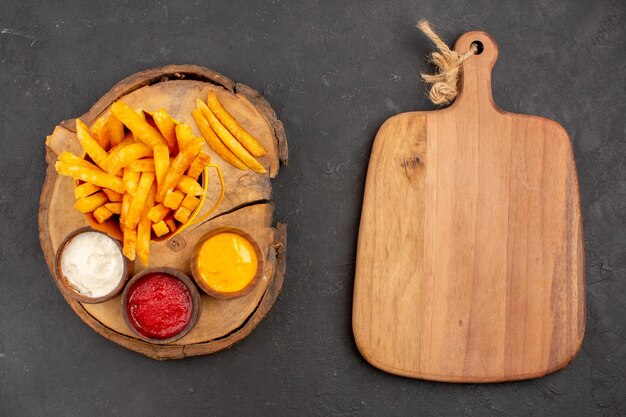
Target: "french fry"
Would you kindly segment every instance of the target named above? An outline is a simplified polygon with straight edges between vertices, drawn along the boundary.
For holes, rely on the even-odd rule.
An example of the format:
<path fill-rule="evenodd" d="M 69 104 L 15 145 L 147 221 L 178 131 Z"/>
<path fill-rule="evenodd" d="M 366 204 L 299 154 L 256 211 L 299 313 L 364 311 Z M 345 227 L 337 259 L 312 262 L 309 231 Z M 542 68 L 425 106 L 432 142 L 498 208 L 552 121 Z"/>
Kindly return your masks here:
<path fill-rule="evenodd" d="M 76 119 L 76 125 L 77 137 L 82 147 L 86 154 L 90 156 L 91 158 L 99 167 L 104 168 L 103 163 L 109 154 L 104 150 L 92 136 L 88 126 L 79 119 Z"/>
<path fill-rule="evenodd" d="M 122 179 L 125 190 L 132 195 L 134 195 L 140 178 L 140 173 L 132 170 L 129 168 L 125 168 L 123 171 L 123 175 Z"/>
<path fill-rule="evenodd" d="M 248 151 L 255 157 L 263 156 L 266 152 L 265 148 L 236 121 L 221 104 L 214 92 L 210 92 L 207 99 L 208 106 L 213 113 L 217 118 Z"/>
<path fill-rule="evenodd" d="M 90 195 L 93 194 L 101 189 L 100 187 L 90 183 L 83 183 L 83 184 L 76 186 L 74 190 L 74 194 L 76 199 L 79 199 Z"/>
<path fill-rule="evenodd" d="M 110 202 L 121 202 L 122 200 L 122 194 L 109 189 L 103 189 L 103 191 L 107 196 Z"/>
<path fill-rule="evenodd" d="M 266 173 L 265 169 L 250 153 L 221 123 L 215 116 L 205 103 L 198 98 L 196 102 L 198 108 L 206 119 L 213 130 L 226 147 L 244 163 L 251 169 L 258 173 Z"/>
<path fill-rule="evenodd" d="M 120 213 L 120 224 L 122 228 L 123 226 L 132 200 L 132 196 L 130 193 L 126 192 L 123 195 L 122 203 Z"/>
<path fill-rule="evenodd" d="M 186 124 L 182 123 L 175 127 L 175 132 L 179 151 L 182 150 L 190 140 L 194 139 L 194 136 L 190 126 Z"/>
<path fill-rule="evenodd" d="M 182 176 L 177 184 L 177 188 L 185 194 L 193 195 L 194 196 L 198 196 L 204 194 L 204 191 L 201 185 L 196 181 L 194 179 L 187 176 Z"/>
<path fill-rule="evenodd" d="M 144 209 L 151 188 L 155 178 L 155 174 L 152 172 L 143 172 L 141 175 L 135 194 L 132 199 L 126 216 L 124 224 L 127 228 L 134 229 L 136 228 Z"/>
<path fill-rule="evenodd" d="M 91 130 L 94 137 L 105 150 L 116 146 L 125 138 L 124 126 L 114 115 L 108 112 L 96 120 Z"/>
<path fill-rule="evenodd" d="M 164 219 L 167 216 L 171 209 L 167 207 L 166 207 L 161 203 L 160 203 L 151 208 L 147 214 L 147 216 L 153 223 L 157 223 Z"/>
<path fill-rule="evenodd" d="M 134 161 L 129 165 L 130 169 L 136 172 L 155 172 L 155 164 L 153 158 L 145 158 L 139 159 Z"/>
<path fill-rule="evenodd" d="M 191 177 L 192 179 L 197 180 L 204 169 L 210 162 L 210 156 L 203 152 L 200 152 L 196 157 L 189 168 L 187 172 L 187 176 Z"/>
<path fill-rule="evenodd" d="M 186 195 L 181 204 L 181 206 L 186 208 L 187 209 L 192 212 L 199 204 L 200 200 L 196 197 L 192 195 Z"/>
<path fill-rule="evenodd" d="M 163 220 L 160 221 L 152 225 L 152 228 L 157 237 L 160 237 L 165 235 L 171 231 Z"/>
<path fill-rule="evenodd" d="M 152 181 L 152 185 L 150 188 L 142 214 L 142 218 L 149 220 L 147 216 L 148 212 L 155 206 L 156 202 L 155 197 L 156 199 L 156 190 L 157 192 L 156 184 L 155 180 Z M 148 221 L 148 231 L 150 228 L 150 221 Z"/>
<path fill-rule="evenodd" d="M 108 133 L 106 129 L 106 116 L 101 116 L 96 120 L 92 126 L 91 131 L 93 137 L 98 143 L 105 151 L 110 148 L 110 142 Z"/>
<path fill-rule="evenodd" d="M 247 165 L 243 163 L 240 159 L 225 146 L 217 136 L 199 109 L 193 109 L 192 115 L 198 127 L 209 146 L 224 160 L 240 170 L 248 170 Z"/>
<path fill-rule="evenodd" d="M 106 161 L 105 169 L 110 173 L 115 175 L 121 169 L 129 165 L 133 162 L 141 158 L 152 156 L 152 150 L 146 145 L 140 142 L 136 142 L 120 149 L 113 158 Z"/>
<path fill-rule="evenodd" d="M 95 210 L 99 207 L 105 204 L 108 200 L 106 196 L 103 192 L 100 191 L 96 193 L 86 197 L 81 198 L 77 200 L 74 206 L 76 209 L 82 213 L 87 213 L 91 212 Z"/>
<path fill-rule="evenodd" d="M 126 227 L 122 225 L 121 227 L 123 234 L 123 254 L 131 261 L 135 259 L 136 255 L 136 251 L 137 233 L 136 229 L 131 229 Z"/>
<path fill-rule="evenodd" d="M 147 214 L 153 206 L 155 202 L 156 189 L 156 185 L 153 180 L 152 185 L 148 194 L 142 215 L 137 226 L 137 233 L 136 254 L 140 261 L 147 267 L 148 264 L 150 248 L 151 226 L 152 223 L 147 216 Z"/>
<path fill-rule="evenodd" d="M 107 117 L 105 126 L 107 132 L 109 136 L 110 143 L 112 147 L 118 145 L 125 137 L 124 126 L 120 120 L 112 114 L 110 112 Z"/>
<path fill-rule="evenodd" d="M 94 164 L 86 160 L 67 151 L 63 151 L 58 157 L 59 161 L 67 163 L 73 165 L 78 165 L 87 168 L 100 170 L 100 168 Z"/>
<path fill-rule="evenodd" d="M 153 115 L 153 119 L 159 131 L 166 141 L 170 152 L 176 153 L 178 148 L 175 128 L 176 126 L 174 120 L 170 116 L 164 108 L 159 108 Z"/>
<path fill-rule="evenodd" d="M 111 107 L 112 113 L 131 131 L 135 137 L 146 144 L 151 149 L 158 144 L 167 145 L 166 141 L 157 130 L 145 121 L 145 116 L 143 118 L 129 106 L 125 103 L 121 101 L 116 101 Z"/>
<path fill-rule="evenodd" d="M 109 174 L 99 169 L 86 168 L 85 166 L 73 165 L 60 161 L 55 162 L 55 168 L 58 173 L 62 175 L 68 176 L 99 186 L 103 188 L 107 188 L 120 193 L 124 192 L 124 187 L 121 178 Z"/>
<path fill-rule="evenodd" d="M 167 146 L 162 145 L 158 145 L 153 148 L 153 155 L 155 168 L 157 187 L 157 191 L 163 186 L 163 182 L 169 168 L 170 163 L 169 154 L 169 150 Z"/>
<path fill-rule="evenodd" d="M 184 199 L 184 194 L 179 191 L 171 191 L 171 190 L 166 193 L 163 204 L 164 206 L 173 210 L 174 210 L 178 209 L 181 204 L 183 199 Z"/>
<path fill-rule="evenodd" d="M 191 215 L 191 211 L 181 206 L 175 211 L 174 218 L 180 222 L 182 223 L 186 223 Z"/>
<path fill-rule="evenodd" d="M 105 203 L 105 205 L 101 206 L 94 210 L 93 215 L 97 222 L 101 224 L 105 222 L 107 220 L 112 217 L 113 213 L 107 208 Z"/>
<path fill-rule="evenodd" d="M 163 220 L 169 229 L 170 231 L 174 232 L 176 229 L 176 222 L 172 214 L 170 214 Z"/>
<path fill-rule="evenodd" d="M 152 223 L 148 220 L 141 219 L 138 224 L 137 229 L 136 255 L 144 266 L 147 266 L 149 261 L 150 244 L 151 230 L 151 225 Z"/>
<path fill-rule="evenodd" d="M 110 202 L 112 203 L 107 203 L 103 206 L 105 207 L 114 214 L 116 214 L 120 215 L 121 213 L 122 203 L 120 202 Z"/>
<path fill-rule="evenodd" d="M 132 133 L 126 135 L 122 141 L 110 149 L 107 157 L 103 163 L 104 166 L 107 166 L 110 161 L 116 159 L 119 152 L 125 147 L 131 144 L 135 143 Z"/>
<path fill-rule="evenodd" d="M 204 143 L 203 138 L 195 138 L 188 142 L 170 165 L 162 186 L 158 191 L 156 200 L 159 202 L 163 202 L 166 192 L 174 189 L 180 179 L 191 164 L 196 156 L 200 151 Z"/>

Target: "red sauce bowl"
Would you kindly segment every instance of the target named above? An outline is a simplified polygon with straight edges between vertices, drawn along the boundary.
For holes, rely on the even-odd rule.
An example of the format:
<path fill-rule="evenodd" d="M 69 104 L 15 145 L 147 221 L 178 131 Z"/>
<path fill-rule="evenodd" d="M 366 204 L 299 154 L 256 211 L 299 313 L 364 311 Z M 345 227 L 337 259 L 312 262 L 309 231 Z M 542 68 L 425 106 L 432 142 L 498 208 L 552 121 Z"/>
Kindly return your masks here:
<path fill-rule="evenodd" d="M 122 313 L 125 323 L 137 338 L 155 344 L 169 344 L 185 336 L 195 324 L 199 315 L 201 299 L 198 291 L 190 278 L 180 270 L 172 268 L 160 267 L 146 269 L 135 275 L 127 284 L 122 295 Z"/>

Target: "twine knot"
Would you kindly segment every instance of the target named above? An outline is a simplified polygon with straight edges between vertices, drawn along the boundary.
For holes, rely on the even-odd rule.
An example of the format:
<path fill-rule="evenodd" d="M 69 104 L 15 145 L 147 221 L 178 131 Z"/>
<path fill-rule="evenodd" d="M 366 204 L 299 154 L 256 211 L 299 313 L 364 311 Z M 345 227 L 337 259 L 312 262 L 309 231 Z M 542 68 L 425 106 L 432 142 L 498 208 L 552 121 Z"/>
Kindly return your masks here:
<path fill-rule="evenodd" d="M 429 59 L 437 68 L 436 74 L 428 74 L 420 73 L 422 79 L 425 83 L 430 84 L 429 98 L 435 104 L 447 104 L 453 101 L 458 94 L 459 84 L 459 74 L 462 63 L 473 55 L 478 51 L 476 45 L 472 44 L 469 50 L 460 56 L 456 51 L 450 49 L 434 31 L 428 21 L 424 20 L 420 20 L 416 25 L 435 45 L 440 50 L 431 53 Z"/>

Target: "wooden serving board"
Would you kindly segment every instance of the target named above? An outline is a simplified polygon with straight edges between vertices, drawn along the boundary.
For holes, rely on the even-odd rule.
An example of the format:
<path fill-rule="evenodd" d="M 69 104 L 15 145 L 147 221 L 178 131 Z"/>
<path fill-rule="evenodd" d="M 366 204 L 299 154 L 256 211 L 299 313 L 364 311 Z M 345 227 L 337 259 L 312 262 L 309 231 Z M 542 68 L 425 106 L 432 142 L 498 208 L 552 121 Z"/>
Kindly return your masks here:
<path fill-rule="evenodd" d="M 400 114 L 384 122 L 375 139 L 367 176 L 358 243 L 353 312 L 353 330 L 358 349 L 369 363 L 387 372 L 422 379 L 462 382 L 490 382 L 534 378 L 558 370 L 570 362 L 581 346 L 585 325 L 584 249 L 577 175 L 572 149 L 567 133 L 558 123 L 544 118 L 505 112 L 494 104 L 491 93 L 491 70 L 499 53 L 495 41 L 485 32 L 466 32 L 454 46 L 461 55 L 476 41 L 483 43 L 484 50 L 463 63 L 460 95 L 450 107 L 442 110 Z"/>
<path fill-rule="evenodd" d="M 219 300 L 203 294 L 199 320 L 188 334 L 170 345 L 155 345 L 134 338 L 122 319 L 120 297 L 98 304 L 84 304 L 66 297 L 66 301 L 81 319 L 100 334 L 120 345 L 156 359 L 173 359 L 210 353 L 229 347 L 247 336 L 270 310 L 281 289 L 285 267 L 286 225 L 273 226 L 273 213 L 271 179 L 277 175 L 281 163 L 287 164 L 287 143 L 282 125 L 269 105 L 256 91 L 242 84 L 236 84 L 222 75 L 208 69 L 191 65 L 173 65 L 137 73 L 123 80 L 107 93 L 80 119 L 90 125 L 115 101 L 121 99 L 133 107 L 153 112 L 162 106 L 176 119 L 190 125 L 196 135 L 200 133 L 191 115 L 197 97 L 206 100 L 209 91 L 214 91 L 227 109 L 269 151 L 260 160 L 269 173 L 262 176 L 251 171 L 242 171 L 225 162 L 206 145 L 205 150 L 222 169 L 226 187 L 225 198 L 216 212 L 203 222 L 189 227 L 178 235 L 166 241 L 151 243 L 150 266 L 166 266 L 179 268 L 191 276 L 189 261 L 196 242 L 211 229 L 221 226 L 233 226 L 244 230 L 258 242 L 265 254 L 265 271 L 258 285 L 246 296 L 230 300 Z M 75 135 L 75 120 L 69 120 L 61 123 L 46 140 L 48 168 L 40 199 L 39 220 L 41 245 L 51 273 L 56 280 L 54 262 L 56 250 L 64 238 L 72 231 L 87 224 L 83 215 L 74 209 L 73 179 L 57 175 L 54 166 L 58 153 L 69 150 L 77 154 L 83 153 Z M 201 212 L 212 207 L 219 194 L 219 184 L 212 172 L 210 178 L 209 194 Z M 137 260 L 134 272 L 139 272 L 143 267 Z"/>

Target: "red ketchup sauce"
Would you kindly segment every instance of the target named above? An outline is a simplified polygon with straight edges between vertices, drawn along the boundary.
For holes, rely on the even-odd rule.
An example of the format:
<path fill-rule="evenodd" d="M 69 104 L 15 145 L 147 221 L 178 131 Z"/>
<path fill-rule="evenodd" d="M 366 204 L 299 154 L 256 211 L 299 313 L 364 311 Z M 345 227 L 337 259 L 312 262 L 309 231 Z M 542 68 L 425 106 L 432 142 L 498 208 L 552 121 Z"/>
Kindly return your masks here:
<path fill-rule="evenodd" d="M 192 296 L 186 285 L 174 276 L 162 273 L 150 273 L 137 280 L 130 289 L 126 308 L 129 321 L 136 330 L 145 337 L 156 339 L 166 339 L 174 336 L 182 331 L 190 321 L 192 313 Z"/>

